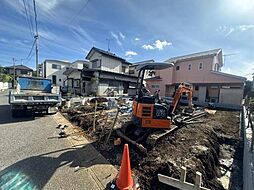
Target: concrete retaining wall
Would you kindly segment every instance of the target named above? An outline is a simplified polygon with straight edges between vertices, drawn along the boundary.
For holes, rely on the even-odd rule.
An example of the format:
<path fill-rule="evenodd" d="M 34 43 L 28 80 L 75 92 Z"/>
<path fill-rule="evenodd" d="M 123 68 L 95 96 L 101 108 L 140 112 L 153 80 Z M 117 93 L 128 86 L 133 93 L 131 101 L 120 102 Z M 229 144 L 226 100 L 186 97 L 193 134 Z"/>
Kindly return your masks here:
<path fill-rule="evenodd" d="M 242 113 L 243 113 L 241 119 L 242 119 L 242 123 L 244 130 L 244 147 L 243 166 L 243 190 L 253 190 L 254 188 L 254 151 L 252 151 L 250 150 L 251 144 L 251 139 L 253 135 L 252 132 L 251 127 L 247 128 L 248 122 L 248 118 L 246 118 L 246 110 L 244 106 Z"/>
<path fill-rule="evenodd" d="M 9 88 L 9 83 L 7 82 L 3 83 L 5 82 L 0 82 L 0 91 L 5 90 Z"/>

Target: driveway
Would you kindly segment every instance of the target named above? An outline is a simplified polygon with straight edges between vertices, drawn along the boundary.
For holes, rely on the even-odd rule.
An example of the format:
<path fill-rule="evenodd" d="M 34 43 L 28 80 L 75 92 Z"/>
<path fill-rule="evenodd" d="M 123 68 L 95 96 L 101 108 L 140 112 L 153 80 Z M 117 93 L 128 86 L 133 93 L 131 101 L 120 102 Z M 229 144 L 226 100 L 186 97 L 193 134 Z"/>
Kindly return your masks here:
<path fill-rule="evenodd" d="M 92 162 L 87 162 L 86 157 L 95 154 L 97 159 L 99 154 L 88 141 L 82 146 L 76 147 L 66 138 L 58 138 L 59 129 L 55 129 L 59 122 L 54 115 L 34 116 L 23 118 L 12 118 L 11 116 L 7 93 L 0 92 L 0 150 L 1 154 L 0 161 L 0 189 L 4 190 L 7 189 L 104 189 L 106 185 L 112 178 L 112 176 L 107 180 L 104 179 L 103 184 L 99 178 L 95 176 L 98 174 L 91 172 L 90 168 L 98 165 L 101 167 L 108 165 L 107 161 L 99 156 L 100 158 L 96 163 Z M 78 166 L 79 170 L 77 171 Z"/>

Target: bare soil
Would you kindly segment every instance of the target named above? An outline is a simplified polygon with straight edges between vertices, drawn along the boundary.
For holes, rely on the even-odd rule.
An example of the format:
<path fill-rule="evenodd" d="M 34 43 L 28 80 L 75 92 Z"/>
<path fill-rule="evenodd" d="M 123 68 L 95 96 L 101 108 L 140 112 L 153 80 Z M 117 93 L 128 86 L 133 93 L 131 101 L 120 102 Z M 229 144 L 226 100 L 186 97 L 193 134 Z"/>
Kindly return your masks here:
<path fill-rule="evenodd" d="M 195 178 L 195 172 L 198 171 L 202 173 L 203 181 L 203 186 L 215 190 L 224 190 L 223 181 L 224 177 L 230 173 L 229 180 L 229 189 L 242 189 L 242 176 L 241 172 L 242 152 L 242 142 L 240 137 L 239 124 L 239 112 L 218 111 L 213 115 L 209 115 L 205 118 L 203 123 L 195 124 L 191 124 L 181 128 L 160 140 L 154 147 L 150 149 L 147 156 L 142 156 L 138 154 L 133 147 L 130 147 L 131 164 L 133 173 L 138 179 L 142 189 L 156 189 L 160 190 L 169 189 L 174 189 L 159 182 L 157 175 L 159 173 L 177 178 L 180 177 L 180 167 L 184 165 L 187 169 L 187 181 L 193 183 Z M 66 115 L 70 120 L 84 129 L 86 135 L 93 143 L 96 148 L 114 165 L 118 168 L 121 161 L 121 157 L 124 141 L 119 145 L 114 145 L 114 141 L 117 137 L 114 131 L 110 137 L 110 141 L 105 145 L 105 140 L 112 124 L 112 120 L 107 124 L 100 122 L 96 122 L 96 133 L 91 130 L 93 123 L 93 116 L 79 116 L 75 114 L 75 110 L 69 110 Z M 130 119 L 125 116 L 118 120 L 119 125 Z"/>

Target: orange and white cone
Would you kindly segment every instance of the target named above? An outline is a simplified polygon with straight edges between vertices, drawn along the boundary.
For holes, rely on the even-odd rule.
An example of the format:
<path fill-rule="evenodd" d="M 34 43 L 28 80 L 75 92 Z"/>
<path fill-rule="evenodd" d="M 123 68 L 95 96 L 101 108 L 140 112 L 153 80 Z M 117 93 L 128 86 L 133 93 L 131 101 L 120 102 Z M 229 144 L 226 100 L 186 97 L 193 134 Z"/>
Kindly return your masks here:
<path fill-rule="evenodd" d="M 124 147 L 120 169 L 120 171 L 118 177 L 116 181 L 116 185 L 118 189 L 122 190 L 126 190 L 133 189 L 134 182 L 132 177 L 131 174 L 131 169 L 130 162 L 129 151 L 128 144 L 125 144 Z"/>

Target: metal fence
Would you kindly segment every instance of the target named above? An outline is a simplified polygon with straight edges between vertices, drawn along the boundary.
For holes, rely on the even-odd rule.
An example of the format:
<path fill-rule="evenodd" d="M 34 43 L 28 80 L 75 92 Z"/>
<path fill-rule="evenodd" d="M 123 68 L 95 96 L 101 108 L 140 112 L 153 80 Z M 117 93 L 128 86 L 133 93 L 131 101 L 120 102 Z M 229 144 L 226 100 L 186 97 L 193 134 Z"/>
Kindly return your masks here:
<path fill-rule="evenodd" d="M 253 150 L 254 144 L 254 129 L 253 122 L 254 114 L 253 116 L 254 108 L 254 100 L 252 99 L 248 99 L 246 106 L 246 117 L 248 122 L 247 124 L 247 128 L 251 128 L 252 133 L 251 146 L 250 151 L 253 151 L 254 149 Z"/>

